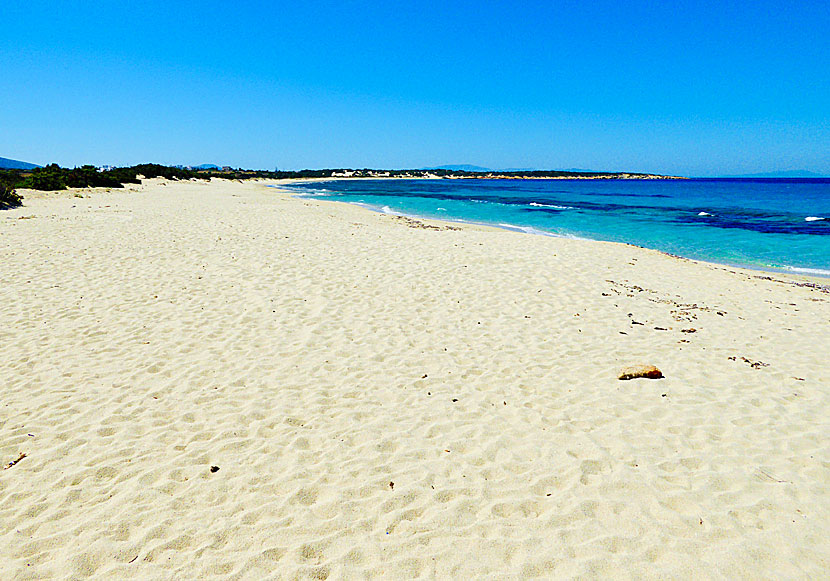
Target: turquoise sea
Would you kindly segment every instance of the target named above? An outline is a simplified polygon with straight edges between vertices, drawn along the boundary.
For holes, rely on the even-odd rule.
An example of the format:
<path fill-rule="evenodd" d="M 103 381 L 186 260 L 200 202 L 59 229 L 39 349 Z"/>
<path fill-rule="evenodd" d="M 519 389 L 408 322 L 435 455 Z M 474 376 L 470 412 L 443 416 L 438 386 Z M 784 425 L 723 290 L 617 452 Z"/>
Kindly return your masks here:
<path fill-rule="evenodd" d="M 301 195 L 358 204 L 383 212 L 454 221 L 481 223 L 537 234 L 625 242 L 694 259 L 766 270 L 778 270 L 830 277 L 830 179 L 701 179 L 675 180 L 412 180 L 347 180 L 293 184 L 289 187 Z"/>

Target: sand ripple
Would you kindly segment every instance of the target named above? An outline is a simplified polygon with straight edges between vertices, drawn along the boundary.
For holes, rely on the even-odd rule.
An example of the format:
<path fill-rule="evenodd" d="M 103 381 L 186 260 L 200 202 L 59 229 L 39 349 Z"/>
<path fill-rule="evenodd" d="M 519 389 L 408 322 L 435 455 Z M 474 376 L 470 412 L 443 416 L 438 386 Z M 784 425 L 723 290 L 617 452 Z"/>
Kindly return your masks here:
<path fill-rule="evenodd" d="M 0 343 L 3 347 L 0 462 L 29 455 L 0 476 L 0 571 L 6 579 L 79 578 L 505 578 L 821 578 L 830 558 L 830 467 L 827 454 L 829 394 L 830 294 L 620 245 L 562 240 L 468 227 L 460 231 L 415 229 L 386 216 L 324 202 L 298 201 L 256 184 L 157 184 L 149 182 L 138 191 L 30 199 L 27 208 L 0 213 Z M 619 382 L 616 369 L 638 360 L 657 364 L 668 378 Z"/>

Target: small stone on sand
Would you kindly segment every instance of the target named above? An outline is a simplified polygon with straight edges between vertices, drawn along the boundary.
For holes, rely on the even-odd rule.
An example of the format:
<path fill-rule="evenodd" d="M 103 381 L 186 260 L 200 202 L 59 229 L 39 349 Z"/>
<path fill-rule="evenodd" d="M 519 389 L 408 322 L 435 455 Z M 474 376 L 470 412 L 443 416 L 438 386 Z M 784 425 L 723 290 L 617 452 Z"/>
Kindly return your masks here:
<path fill-rule="evenodd" d="M 626 380 L 637 378 L 659 379 L 664 377 L 661 371 L 656 366 L 650 365 L 636 365 L 622 368 L 617 379 Z"/>

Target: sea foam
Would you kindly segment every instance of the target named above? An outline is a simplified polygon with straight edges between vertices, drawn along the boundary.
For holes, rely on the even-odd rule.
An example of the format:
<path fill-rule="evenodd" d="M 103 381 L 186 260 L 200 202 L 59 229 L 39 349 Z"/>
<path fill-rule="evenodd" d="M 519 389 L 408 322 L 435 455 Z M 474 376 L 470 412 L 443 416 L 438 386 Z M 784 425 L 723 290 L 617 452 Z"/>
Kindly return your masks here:
<path fill-rule="evenodd" d="M 830 270 L 811 268 L 806 268 L 787 266 L 782 267 L 788 271 L 804 274 L 811 275 L 826 276 L 830 276 Z"/>
<path fill-rule="evenodd" d="M 562 210 L 575 209 L 574 207 L 570 206 L 555 205 L 538 203 L 536 202 L 531 202 L 527 205 L 535 207 L 549 208 L 558 209 Z"/>
<path fill-rule="evenodd" d="M 514 224 L 506 223 L 499 223 L 498 225 L 503 228 L 508 229 L 513 231 L 522 232 L 529 234 L 546 236 L 551 237 L 563 237 L 551 232 L 546 231 L 535 228 L 531 226 L 523 226 Z"/>

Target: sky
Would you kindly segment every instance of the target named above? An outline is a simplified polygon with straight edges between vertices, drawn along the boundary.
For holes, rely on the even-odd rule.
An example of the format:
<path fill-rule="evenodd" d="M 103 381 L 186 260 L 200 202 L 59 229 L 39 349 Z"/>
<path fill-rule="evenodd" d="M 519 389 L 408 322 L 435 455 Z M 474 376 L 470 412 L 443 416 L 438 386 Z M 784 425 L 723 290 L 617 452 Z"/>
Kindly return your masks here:
<path fill-rule="evenodd" d="M 188 164 L 211 163 L 256 169 L 290 169 L 347 167 L 414 168 L 448 164 L 474 164 L 494 168 L 579 168 L 705 176 L 802 169 L 830 175 L 830 1 L 681 2 L 564 1 L 531 2 L 380 2 L 376 1 L 300 2 L 123 2 L 28 1 L 0 2 L 0 156 L 37 163 L 129 165 L 139 163 Z"/>

